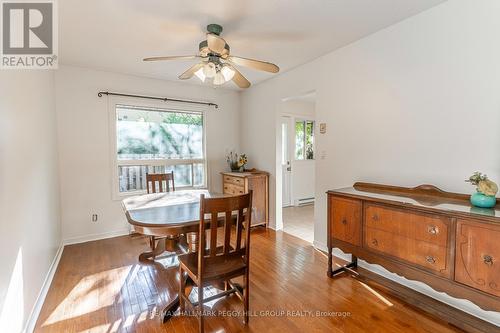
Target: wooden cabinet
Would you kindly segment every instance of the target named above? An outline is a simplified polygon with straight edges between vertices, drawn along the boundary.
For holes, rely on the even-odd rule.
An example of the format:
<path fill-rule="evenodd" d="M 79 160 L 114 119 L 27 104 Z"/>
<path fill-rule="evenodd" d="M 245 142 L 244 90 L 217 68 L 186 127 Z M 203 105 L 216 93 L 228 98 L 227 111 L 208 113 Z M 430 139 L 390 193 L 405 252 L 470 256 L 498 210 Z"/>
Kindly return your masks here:
<path fill-rule="evenodd" d="M 476 288 L 490 294 L 500 297 L 500 225 L 489 225 L 468 220 L 458 220 L 457 225 L 456 254 L 456 261 L 455 280 L 466 285 Z"/>
<path fill-rule="evenodd" d="M 332 197 L 330 208 L 331 219 L 333 234 L 337 239 L 356 245 L 361 245 L 361 204 L 359 200 L 355 200 L 343 198 L 338 198 Z"/>
<path fill-rule="evenodd" d="M 252 212 L 252 226 L 259 225 L 263 225 L 267 226 L 269 219 L 269 199 L 268 195 L 269 191 L 269 175 L 265 172 L 257 171 L 259 172 L 226 172 L 222 173 L 223 189 L 223 193 L 226 194 L 237 195 L 246 193 L 251 189 L 253 192 L 252 205 L 253 203 Z"/>
<path fill-rule="evenodd" d="M 500 311 L 500 204 L 492 209 L 477 209 L 470 206 L 468 195 L 445 192 L 431 185 L 424 185 L 414 188 L 409 188 L 363 183 L 357 183 L 351 188 L 328 191 L 328 275 L 332 277 L 344 271 L 357 268 L 357 259 L 361 258 L 370 263 L 380 265 L 393 272 L 410 280 L 423 282 L 435 290 L 460 299 L 467 299 L 488 311 Z M 333 269 L 332 248 L 339 248 L 345 253 L 352 254 L 353 261 L 342 267 Z M 415 299 L 414 305 L 435 311 L 436 306 L 409 288 L 403 298 L 408 301 Z M 491 327 L 478 319 L 465 318 L 466 314 L 462 312 L 452 318 L 453 323 L 469 330 L 474 320 L 480 321 L 481 327 Z M 449 317 L 452 311 L 445 305 L 440 305 L 447 308 L 437 314 Z M 371 274 L 370 278 L 379 279 L 377 283 L 385 279 Z M 402 287 L 394 287 L 400 292 Z"/>

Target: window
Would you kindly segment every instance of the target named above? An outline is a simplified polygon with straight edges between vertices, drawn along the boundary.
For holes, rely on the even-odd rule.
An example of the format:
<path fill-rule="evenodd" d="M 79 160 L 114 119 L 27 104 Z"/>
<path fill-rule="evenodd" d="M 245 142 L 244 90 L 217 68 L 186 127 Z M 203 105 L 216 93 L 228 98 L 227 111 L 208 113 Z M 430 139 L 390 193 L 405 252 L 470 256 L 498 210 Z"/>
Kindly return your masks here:
<path fill-rule="evenodd" d="M 176 188 L 206 187 L 206 166 L 204 138 L 204 117 L 203 112 L 171 110 L 148 107 L 142 107 L 134 105 L 114 104 L 115 116 L 116 151 L 117 185 L 119 194 L 128 194 L 146 191 L 146 173 L 162 173 L 174 171 L 175 183 Z"/>
<path fill-rule="evenodd" d="M 314 130 L 315 122 L 311 120 L 296 120 L 295 125 L 295 160 L 314 160 Z"/>

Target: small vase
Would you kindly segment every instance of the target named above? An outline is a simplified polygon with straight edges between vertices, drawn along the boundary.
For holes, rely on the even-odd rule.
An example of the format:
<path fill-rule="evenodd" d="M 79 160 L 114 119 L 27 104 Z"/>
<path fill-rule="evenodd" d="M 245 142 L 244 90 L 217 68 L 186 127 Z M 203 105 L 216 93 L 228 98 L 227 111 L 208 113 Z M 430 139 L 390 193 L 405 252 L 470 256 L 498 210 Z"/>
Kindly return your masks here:
<path fill-rule="evenodd" d="M 242 167 L 237 164 L 239 163 L 229 163 L 231 171 L 234 172 L 240 172 Z"/>
<path fill-rule="evenodd" d="M 495 206 L 496 204 L 496 197 L 494 196 L 488 196 L 482 193 L 478 192 L 475 193 L 470 196 L 470 201 L 473 206 L 484 208 L 491 208 Z"/>

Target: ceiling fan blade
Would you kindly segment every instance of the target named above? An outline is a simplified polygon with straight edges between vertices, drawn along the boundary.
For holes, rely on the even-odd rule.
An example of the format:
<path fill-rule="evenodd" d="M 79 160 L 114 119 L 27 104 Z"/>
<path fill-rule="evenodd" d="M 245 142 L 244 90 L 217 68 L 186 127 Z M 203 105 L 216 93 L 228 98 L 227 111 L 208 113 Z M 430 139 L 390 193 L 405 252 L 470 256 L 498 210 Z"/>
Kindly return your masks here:
<path fill-rule="evenodd" d="M 195 55 L 193 56 L 166 56 L 152 57 L 144 58 L 143 61 L 155 61 L 174 60 L 189 60 L 199 58 L 199 56 Z"/>
<path fill-rule="evenodd" d="M 208 48 L 212 51 L 218 54 L 222 54 L 223 53 L 225 49 L 226 41 L 222 38 L 216 35 L 211 33 L 207 33 L 207 40 Z"/>
<path fill-rule="evenodd" d="M 179 79 L 183 79 L 183 80 L 191 78 L 194 74 L 196 72 L 205 65 L 203 63 L 199 63 L 197 64 L 196 64 L 191 67 L 179 76 Z"/>
<path fill-rule="evenodd" d="M 238 87 L 242 88 L 246 88 L 250 87 L 251 83 L 233 66 L 232 68 L 235 72 L 235 73 L 232 79 Z"/>
<path fill-rule="evenodd" d="M 277 65 L 267 62 L 251 59 L 234 56 L 229 56 L 227 59 L 231 62 L 235 64 L 255 69 L 272 73 L 276 73 L 279 72 L 279 68 Z"/>

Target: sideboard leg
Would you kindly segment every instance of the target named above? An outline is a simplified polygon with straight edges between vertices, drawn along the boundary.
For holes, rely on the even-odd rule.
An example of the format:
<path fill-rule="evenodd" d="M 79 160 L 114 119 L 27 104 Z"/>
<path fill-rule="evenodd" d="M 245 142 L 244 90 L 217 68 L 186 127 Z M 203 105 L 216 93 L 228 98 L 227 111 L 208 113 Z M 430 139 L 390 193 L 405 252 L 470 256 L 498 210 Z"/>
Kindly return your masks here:
<path fill-rule="evenodd" d="M 333 278 L 333 274 L 332 267 L 333 261 L 332 248 L 330 247 L 328 247 L 328 265 L 327 276 L 331 278 L 332 276 Z"/>
<path fill-rule="evenodd" d="M 349 271 L 350 269 L 357 268 L 358 266 L 358 261 L 356 256 L 352 255 L 352 261 L 346 265 L 339 267 L 339 268 L 332 271 L 332 264 L 330 261 L 331 254 L 330 256 L 331 251 L 329 251 L 329 268 L 328 275 L 329 277 L 333 277 L 338 274 Z"/>

